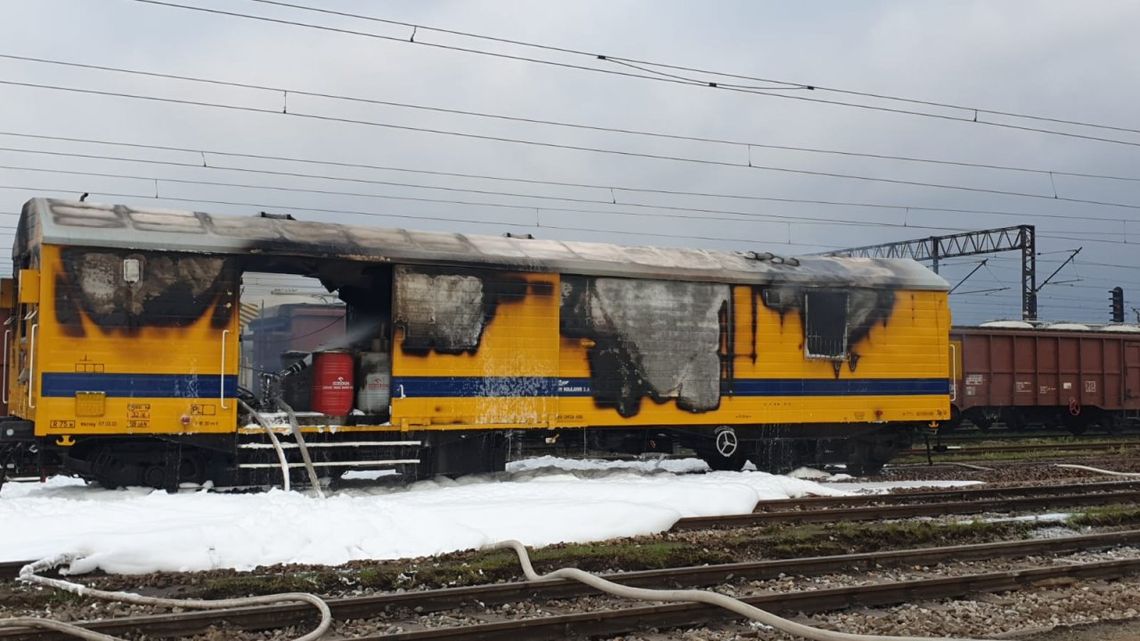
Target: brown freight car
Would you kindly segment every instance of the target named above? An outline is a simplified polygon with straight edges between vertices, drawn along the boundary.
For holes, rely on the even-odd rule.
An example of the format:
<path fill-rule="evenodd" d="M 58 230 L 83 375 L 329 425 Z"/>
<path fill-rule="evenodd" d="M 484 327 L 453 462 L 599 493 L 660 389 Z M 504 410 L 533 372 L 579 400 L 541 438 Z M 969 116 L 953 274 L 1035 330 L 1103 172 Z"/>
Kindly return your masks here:
<path fill-rule="evenodd" d="M 1095 425 L 1112 432 L 1140 416 L 1140 332 L 1128 326 L 1081 329 L 1035 327 L 1011 322 L 1011 326 L 955 327 L 951 333 L 951 379 L 952 418 L 947 427 L 954 427 L 964 419 L 985 430 L 998 420 L 1014 430 L 1035 424 L 1051 427 L 1063 426 L 1077 435 Z"/>

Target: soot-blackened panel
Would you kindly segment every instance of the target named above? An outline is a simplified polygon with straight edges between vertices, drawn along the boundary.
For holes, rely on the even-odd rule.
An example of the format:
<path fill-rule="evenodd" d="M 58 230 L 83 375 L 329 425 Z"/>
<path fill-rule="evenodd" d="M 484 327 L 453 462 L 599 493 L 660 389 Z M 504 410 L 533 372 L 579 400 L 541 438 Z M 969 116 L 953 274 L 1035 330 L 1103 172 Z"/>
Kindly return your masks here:
<path fill-rule="evenodd" d="M 719 352 L 722 328 L 719 313 L 729 305 L 730 288 L 722 284 L 565 276 L 562 280 L 561 333 L 566 337 L 591 339 L 594 343 L 588 352 L 594 398 L 600 406 L 615 407 L 622 416 L 633 416 L 639 411 L 641 399 L 647 396 L 659 402 L 675 398 L 679 407 L 696 412 L 715 410 L 720 404 L 721 361 Z"/>
<path fill-rule="evenodd" d="M 842 290 L 830 290 L 844 293 L 846 297 L 846 355 L 850 368 L 854 370 L 858 361 L 858 355 L 855 351 L 857 344 L 867 337 L 872 327 L 878 323 L 886 323 L 894 308 L 896 298 L 894 290 L 884 289 L 851 288 Z M 804 314 L 806 288 L 790 286 L 765 287 L 762 294 L 764 304 L 782 315 L 792 311 Z M 809 324 L 803 323 L 806 332 Z"/>
<path fill-rule="evenodd" d="M 182 327 L 196 322 L 213 307 L 211 323 L 214 328 L 224 328 L 229 322 L 233 312 L 232 295 L 237 272 L 233 258 L 206 255 L 104 250 L 93 251 L 82 248 L 66 248 L 61 251 L 62 270 L 55 280 L 55 307 L 58 320 L 70 333 L 81 333 L 80 312 L 84 313 L 99 327 L 105 329 L 131 329 L 143 327 Z M 124 259 L 137 259 L 140 265 L 139 280 L 131 284 L 124 279 Z"/>
<path fill-rule="evenodd" d="M 396 273 L 396 321 L 404 330 L 404 337 L 401 347 L 405 352 L 414 353 L 430 351 L 452 354 L 477 351 L 486 327 L 494 318 L 498 305 L 524 298 L 531 286 L 524 279 L 508 274 L 468 270 L 445 270 L 400 266 Z M 536 293 L 541 293 L 541 288 L 535 287 Z"/>

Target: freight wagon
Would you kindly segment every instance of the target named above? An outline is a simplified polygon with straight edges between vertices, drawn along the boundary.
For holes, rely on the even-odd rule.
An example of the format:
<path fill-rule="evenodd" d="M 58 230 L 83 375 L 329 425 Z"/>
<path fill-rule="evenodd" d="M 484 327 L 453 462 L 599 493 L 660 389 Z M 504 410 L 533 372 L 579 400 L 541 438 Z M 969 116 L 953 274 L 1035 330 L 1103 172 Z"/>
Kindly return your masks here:
<path fill-rule="evenodd" d="M 949 418 L 948 341 L 950 323 L 946 282 L 913 261 L 831 257 L 785 258 L 768 253 L 645 247 L 363 227 L 304 221 L 267 214 L 243 217 L 37 199 L 24 205 L 14 245 L 15 317 L 3 362 L 12 415 L 0 430 L 0 469 L 58 469 L 111 485 L 177 487 L 179 483 L 260 484 L 285 471 L 300 474 L 306 452 L 322 477 L 362 468 L 392 469 L 411 477 L 499 470 L 521 443 L 561 444 L 572 449 L 632 452 L 694 450 L 715 469 L 740 469 L 749 459 L 762 468 L 838 459 L 855 472 L 872 472 L 910 442 L 914 429 Z M 280 372 L 268 372 L 259 393 L 238 385 L 243 277 L 265 273 L 311 277 L 344 303 L 343 340 L 294 357 Z M 308 365 L 312 380 L 308 411 L 291 407 L 286 389 Z"/>
<path fill-rule="evenodd" d="M 1031 424 L 1065 428 L 1078 435 L 1095 425 L 1112 432 L 1140 415 L 1140 329 L 1128 326 L 1110 326 L 1098 329 L 1068 329 L 1032 326 L 1026 323 L 1009 322 L 1007 326 L 955 327 L 951 333 L 952 419 L 946 426 L 955 427 L 964 418 L 983 430 L 1000 421 L 1015 431 Z"/>

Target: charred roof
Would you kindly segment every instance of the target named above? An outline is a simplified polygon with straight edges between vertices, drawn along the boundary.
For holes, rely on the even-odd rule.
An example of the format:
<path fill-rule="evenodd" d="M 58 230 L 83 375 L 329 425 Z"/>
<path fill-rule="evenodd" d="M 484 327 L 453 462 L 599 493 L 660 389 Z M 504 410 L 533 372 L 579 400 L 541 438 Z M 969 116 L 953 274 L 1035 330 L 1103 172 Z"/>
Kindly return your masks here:
<path fill-rule="evenodd" d="M 19 256 L 41 244 L 47 244 L 238 255 L 264 254 L 407 264 L 445 264 L 603 276 L 757 284 L 786 283 L 813 286 L 840 286 L 943 291 L 949 289 L 945 280 L 912 260 L 829 257 L 782 258 L 765 252 L 739 252 L 684 248 L 667 248 L 422 231 L 291 220 L 281 217 L 251 216 L 224 216 L 197 212 L 37 198 L 25 203 L 17 231 L 15 253 Z"/>

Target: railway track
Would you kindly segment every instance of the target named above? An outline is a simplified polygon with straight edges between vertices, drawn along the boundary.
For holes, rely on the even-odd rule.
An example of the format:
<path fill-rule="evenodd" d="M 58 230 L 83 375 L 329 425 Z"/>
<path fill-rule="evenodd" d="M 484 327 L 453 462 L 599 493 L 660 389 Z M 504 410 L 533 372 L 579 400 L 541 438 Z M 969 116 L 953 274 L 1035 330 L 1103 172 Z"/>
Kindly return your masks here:
<path fill-rule="evenodd" d="M 1077 485 L 1011 485 L 995 487 L 968 487 L 884 494 L 865 494 L 841 496 L 811 496 L 794 499 L 761 500 L 755 505 L 754 512 L 824 508 L 828 507 L 893 504 L 905 504 L 935 500 L 970 500 L 992 498 L 1009 498 L 1074 494 L 1078 492 L 1092 494 L 1140 489 L 1140 479 L 1133 480 L 1096 482 Z"/>
<path fill-rule="evenodd" d="M 1093 443 L 1059 443 L 988 446 L 932 445 L 931 452 L 938 455 L 953 454 L 983 455 L 1007 453 L 1023 453 L 1056 451 L 1060 452 L 1081 451 L 1101 451 L 1140 448 L 1140 441 L 1136 440 Z M 905 451 L 901 455 L 912 456 L 925 456 L 927 452 L 925 447 L 916 447 Z"/>
<path fill-rule="evenodd" d="M 1092 493 L 1085 492 L 1038 496 L 1005 497 L 933 502 L 906 502 L 893 504 L 865 505 L 828 507 L 824 509 L 778 509 L 741 514 L 682 518 L 673 525 L 672 531 L 694 530 L 721 527 L 749 527 L 773 524 L 878 520 L 970 514 L 993 512 L 1005 513 L 1028 510 L 1047 509 L 1140 502 L 1140 489 L 1132 489 Z"/>
<path fill-rule="evenodd" d="M 643 587 L 710 586 L 737 579 L 764 580 L 786 575 L 810 576 L 877 567 L 1057 554 L 1140 544 L 1140 530 L 1126 531 L 1051 539 L 1005 542 L 678 568 L 609 574 L 605 577 L 620 584 Z M 1012 590 L 1055 578 L 1112 578 L 1140 572 L 1140 559 L 1135 559 L 848 587 L 748 597 L 745 602 L 780 613 L 819 612 L 850 607 L 886 605 L 921 599 L 961 596 L 973 593 Z M 372 641 L 447 639 L 505 639 L 556 638 L 572 635 L 619 634 L 645 627 L 680 627 L 732 616 L 704 605 L 682 604 L 643 606 L 477 624 L 472 626 L 426 629 L 356 639 Z M 473 605 L 484 606 L 530 600 L 546 601 L 579 597 L 597 593 L 580 584 L 562 579 L 383 594 L 332 600 L 328 603 L 336 620 L 367 619 L 396 611 L 436 612 Z M 111 635 L 190 636 L 221 624 L 250 631 L 309 624 L 313 609 L 300 603 L 205 612 L 196 611 L 84 622 L 81 626 Z M 54 633 L 24 629 L 2 629 L 0 641 L 52 641 L 63 638 Z"/>

